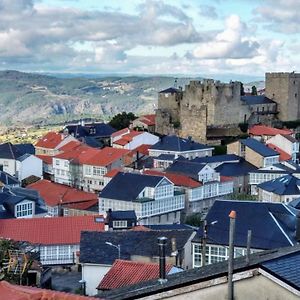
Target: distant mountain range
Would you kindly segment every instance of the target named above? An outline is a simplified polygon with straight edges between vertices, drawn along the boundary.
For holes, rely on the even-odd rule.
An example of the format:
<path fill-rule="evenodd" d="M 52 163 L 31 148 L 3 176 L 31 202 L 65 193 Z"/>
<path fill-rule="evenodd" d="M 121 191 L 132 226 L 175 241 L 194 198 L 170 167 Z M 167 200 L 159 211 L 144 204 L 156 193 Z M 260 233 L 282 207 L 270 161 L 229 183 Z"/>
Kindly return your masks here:
<path fill-rule="evenodd" d="M 133 76 L 121 77 L 113 77 L 115 76 L 93 78 L 92 75 L 88 76 L 75 77 L 66 75 L 57 77 L 32 73 L 26 73 L 15 71 L 0 71 L 0 122 L 6 125 L 53 124 L 70 120 L 84 118 L 94 118 L 107 120 L 112 116 L 122 111 L 133 112 L 138 115 L 144 113 L 153 113 L 157 103 L 157 92 L 164 89 L 175 85 L 175 77 L 154 76 L 144 77 Z M 192 78 L 178 78 L 176 85 L 184 87 Z"/>

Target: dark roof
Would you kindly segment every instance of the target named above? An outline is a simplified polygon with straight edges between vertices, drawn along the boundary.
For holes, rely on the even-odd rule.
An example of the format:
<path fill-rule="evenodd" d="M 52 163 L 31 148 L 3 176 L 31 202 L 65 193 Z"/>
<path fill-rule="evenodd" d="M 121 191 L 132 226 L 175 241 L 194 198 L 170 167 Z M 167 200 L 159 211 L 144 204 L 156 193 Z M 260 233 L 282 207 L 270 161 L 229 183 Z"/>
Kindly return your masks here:
<path fill-rule="evenodd" d="M 241 161 L 237 163 L 224 163 L 219 166 L 215 168 L 216 172 L 220 173 L 221 176 L 228 176 L 230 177 L 243 176 L 247 175 L 249 172 L 257 170 L 257 167 L 256 167 L 243 159 L 241 159 Z"/>
<path fill-rule="evenodd" d="M 148 228 L 152 230 L 188 230 L 195 229 L 192 226 L 184 224 L 158 224 L 156 225 L 143 225 L 143 226 Z"/>
<path fill-rule="evenodd" d="M 197 180 L 198 180 L 198 173 L 207 165 L 205 164 L 199 163 L 186 160 L 178 160 L 180 161 L 176 161 L 166 169 L 166 172 L 171 173 L 183 174 L 191 177 Z"/>
<path fill-rule="evenodd" d="M 175 88 L 171 87 L 169 88 L 168 88 L 159 92 L 160 93 L 177 93 L 181 92 L 181 91 Z"/>
<path fill-rule="evenodd" d="M 25 160 L 26 159 L 32 155 L 30 154 L 26 153 L 21 156 L 16 159 L 21 162 Z"/>
<path fill-rule="evenodd" d="M 190 238 L 194 230 L 168 230 L 164 231 L 158 230 L 153 230 L 149 231 L 124 231 L 102 232 L 88 232 L 86 231 L 81 233 L 80 250 L 80 262 L 83 263 L 106 264 L 111 265 L 118 257 L 118 250 L 106 244 L 107 241 L 115 245 L 120 245 L 120 249 L 121 259 L 130 260 L 131 255 L 137 255 L 151 257 L 155 257 L 159 256 L 157 241 L 157 238 L 163 236 L 168 238 L 166 249 L 166 255 L 170 257 L 172 252 L 171 241 L 172 238 L 176 238 L 177 249 L 182 249 Z"/>
<path fill-rule="evenodd" d="M 223 155 L 219 155 L 204 157 L 198 157 L 192 160 L 193 162 L 204 163 L 208 163 L 225 162 L 236 162 L 240 161 L 241 157 L 238 156 L 234 154 L 227 154 Z"/>
<path fill-rule="evenodd" d="M 300 187 L 300 179 L 297 178 L 292 175 L 287 175 L 274 179 L 270 181 L 264 182 L 258 185 L 257 186 L 257 187 L 270 192 L 274 193 L 278 195 L 300 195 L 300 191 L 298 187 L 298 184 Z"/>
<path fill-rule="evenodd" d="M 110 218 L 111 216 L 112 220 L 130 220 L 134 219 L 135 220 L 137 219 L 136 214 L 134 210 L 129 210 L 125 211 L 111 211 L 106 213 L 110 213 Z"/>
<path fill-rule="evenodd" d="M 108 124 L 102 123 L 89 123 L 82 126 L 81 124 L 71 125 L 67 125 L 64 129 L 68 129 L 68 133 L 72 135 L 74 135 L 74 137 L 79 138 L 90 136 L 95 137 L 109 137 L 113 133 L 117 131 Z"/>
<path fill-rule="evenodd" d="M 260 95 L 256 96 L 252 95 L 250 96 L 241 96 L 241 101 L 245 102 L 247 105 L 251 105 L 262 104 L 277 103 L 264 95 Z"/>
<path fill-rule="evenodd" d="M 24 154 L 24 153 L 19 150 L 16 146 L 9 142 L 8 143 L 0 144 L 0 158 L 9 159 L 16 159 Z"/>
<path fill-rule="evenodd" d="M 132 201 L 136 200 L 138 196 L 142 191 L 146 187 L 154 187 L 164 178 L 160 176 L 154 176 L 146 175 L 135 173 L 128 173 L 120 172 L 115 176 L 114 176 L 108 184 L 104 188 L 100 193 L 100 198 L 105 198 L 121 200 L 128 201 Z"/>
<path fill-rule="evenodd" d="M 298 210 L 300 210 L 300 198 L 297 198 L 293 200 L 288 203 L 288 205 Z"/>
<path fill-rule="evenodd" d="M 85 136 L 87 137 L 84 137 L 84 143 L 91 147 L 96 148 L 102 148 L 104 147 L 104 143 L 98 140 L 97 138 L 89 136 Z"/>
<path fill-rule="evenodd" d="M 174 135 L 170 136 L 165 136 L 160 139 L 160 141 L 150 147 L 150 149 L 157 150 L 173 151 L 177 152 L 181 152 L 197 150 L 214 149 L 210 146 L 209 146 L 192 141 L 194 140 L 181 138 Z"/>
<path fill-rule="evenodd" d="M 224 245 L 228 245 L 229 227 L 229 214 L 231 210 L 235 210 L 237 215 L 236 222 L 235 245 L 239 247 L 247 247 L 247 231 L 252 230 L 251 248 L 262 249 L 276 249 L 274 248 L 289 246 L 296 243 L 295 231 L 296 227 L 296 210 L 281 203 L 273 203 L 249 201 L 225 201 L 216 200 L 206 216 L 207 224 L 217 221 L 217 223 L 208 227 L 208 243 Z M 203 229 L 199 228 L 197 234 L 193 240 L 195 242 L 200 242 L 203 235 Z"/>
<path fill-rule="evenodd" d="M 186 287 L 212 279 L 223 277 L 228 275 L 228 262 L 226 261 L 212 264 L 199 268 L 195 268 L 167 276 L 168 281 L 161 283 L 157 280 L 153 280 L 110 291 L 98 296 L 113 300 L 146 298 L 152 295 L 177 289 Z M 234 273 L 236 273 L 257 268 L 262 268 L 273 273 L 273 275 L 293 286 L 298 290 L 300 289 L 298 282 L 299 278 L 299 265 L 293 264 L 293 259 L 297 258 L 296 262 L 298 262 L 298 257 L 300 257 L 300 245 L 297 246 L 287 247 L 274 250 L 261 251 L 250 255 L 249 263 L 246 262 L 245 257 L 241 257 L 234 259 L 233 267 Z M 267 261 L 277 263 L 277 267 L 275 270 L 274 265 L 266 265 Z M 291 271 L 290 275 L 283 271 L 287 266 Z"/>
<path fill-rule="evenodd" d="M 1 182 L 6 185 L 18 185 L 19 183 L 19 182 L 16 178 L 5 172 L 0 170 L 0 182 Z"/>
<path fill-rule="evenodd" d="M 254 151 L 258 153 L 264 157 L 275 156 L 279 156 L 279 153 L 253 138 L 249 138 L 245 139 L 241 139 L 240 142 Z"/>
<path fill-rule="evenodd" d="M 25 144 L 15 144 L 14 146 L 21 152 L 25 154 L 25 153 L 35 155 L 35 148 L 32 144 L 28 143 L 23 143 Z"/>
<path fill-rule="evenodd" d="M 300 288 L 300 252 L 298 251 L 285 256 L 276 258 L 266 262 L 262 263 L 262 268 L 267 271 L 274 276 L 275 276 L 284 282 L 297 289 L 298 291 Z"/>

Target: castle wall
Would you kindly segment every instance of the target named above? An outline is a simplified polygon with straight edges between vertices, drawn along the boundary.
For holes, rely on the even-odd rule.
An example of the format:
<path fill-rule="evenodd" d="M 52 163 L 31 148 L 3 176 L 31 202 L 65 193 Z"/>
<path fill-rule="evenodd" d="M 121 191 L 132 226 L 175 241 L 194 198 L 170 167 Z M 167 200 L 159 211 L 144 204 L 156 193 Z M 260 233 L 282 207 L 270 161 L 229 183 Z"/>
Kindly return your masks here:
<path fill-rule="evenodd" d="M 266 79 L 265 83 L 266 85 L 266 89 L 265 93 L 268 98 L 272 99 L 278 103 L 279 119 L 283 121 L 287 121 L 296 120 L 300 119 L 300 74 L 294 73 L 266 73 Z"/>

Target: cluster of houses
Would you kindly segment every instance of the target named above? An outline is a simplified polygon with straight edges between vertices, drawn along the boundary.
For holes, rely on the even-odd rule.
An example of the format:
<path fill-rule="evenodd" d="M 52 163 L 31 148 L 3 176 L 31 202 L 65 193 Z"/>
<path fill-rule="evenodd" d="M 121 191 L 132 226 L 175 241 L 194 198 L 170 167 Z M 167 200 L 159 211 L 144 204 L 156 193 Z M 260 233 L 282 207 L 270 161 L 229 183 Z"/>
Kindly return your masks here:
<path fill-rule="evenodd" d="M 190 137 L 160 136 L 155 134 L 155 115 L 145 115 L 132 122 L 136 129 L 128 128 L 117 131 L 107 124 L 99 123 L 67 125 L 61 132 L 49 132 L 38 140 L 35 145 L 14 145 L 7 143 L 0 145 L 0 237 L 29 242 L 40 255 L 42 266 L 81 266 L 82 292 L 90 296 L 96 295 L 105 299 L 128 299 L 133 297 L 132 290 L 138 299 L 151 295 L 161 299 L 170 288 L 169 297 L 186 296 L 190 293 L 201 296 L 210 295 L 213 300 L 215 290 L 224 289 L 224 265 L 229 256 L 229 212 L 236 211 L 235 256 L 236 283 L 241 286 L 240 297 L 244 300 L 242 289 L 250 285 L 250 277 L 259 286 L 268 281 L 270 293 L 299 297 L 300 284 L 286 277 L 272 265 L 274 259 L 290 263 L 284 256 L 300 258 L 299 242 L 300 238 L 300 167 L 298 162 L 299 144 L 293 131 L 256 125 L 249 129 L 249 138 L 237 140 L 227 145 L 227 154 L 214 155 L 214 147 L 195 142 Z M 161 254 L 156 240 L 165 237 L 165 270 L 168 280 L 161 281 L 159 286 L 154 285 L 161 270 L 158 264 Z M 185 224 L 186 217 L 197 213 L 205 222 L 206 226 L 195 227 Z M 254 260 L 246 264 L 241 257 L 247 254 L 247 234 L 250 229 L 252 233 L 250 252 Z M 288 246 L 285 251 L 269 252 L 262 258 L 259 253 Z M 180 286 L 186 286 L 188 291 L 183 292 Z M 242 201 L 235 198 L 250 199 Z"/>

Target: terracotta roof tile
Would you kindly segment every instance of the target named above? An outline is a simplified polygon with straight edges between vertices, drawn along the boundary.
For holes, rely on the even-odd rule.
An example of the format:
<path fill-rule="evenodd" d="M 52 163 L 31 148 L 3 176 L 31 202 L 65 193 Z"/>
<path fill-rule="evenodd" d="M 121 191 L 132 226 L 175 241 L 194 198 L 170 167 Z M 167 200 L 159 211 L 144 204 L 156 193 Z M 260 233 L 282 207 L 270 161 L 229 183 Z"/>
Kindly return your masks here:
<path fill-rule="evenodd" d="M 75 148 L 81 145 L 83 145 L 81 142 L 77 141 L 70 141 L 70 142 L 66 144 L 59 148 L 60 151 L 65 152 L 70 151 Z"/>
<path fill-rule="evenodd" d="M 114 141 L 114 144 L 121 145 L 119 146 L 124 146 L 130 142 L 131 141 L 129 141 L 126 139 L 121 138 L 121 139 L 116 140 L 118 141 Z"/>
<path fill-rule="evenodd" d="M 117 169 L 113 169 L 105 174 L 104 176 L 107 177 L 112 178 L 120 172 L 123 170 L 118 168 Z"/>
<path fill-rule="evenodd" d="M 43 179 L 36 182 L 27 186 L 27 188 L 37 190 L 42 198 L 43 198 L 47 206 L 56 206 L 60 203 L 65 204 L 88 202 L 94 203 L 98 199 L 96 194 L 82 191 L 68 186 L 52 182 L 48 180 Z"/>
<path fill-rule="evenodd" d="M 144 115 L 139 118 L 139 121 L 144 123 L 149 126 L 151 126 L 155 125 L 155 123 L 156 115 L 154 114 L 150 114 L 148 115 Z"/>
<path fill-rule="evenodd" d="M 96 222 L 96 216 L 76 216 L 72 217 L 55 217 L 23 219 L 0 219 L 0 237 L 12 239 L 18 241 L 26 241 L 34 244 L 51 245 L 59 245 L 63 244 L 67 245 L 72 244 L 79 244 L 81 231 L 104 231 L 104 222 Z"/>
<path fill-rule="evenodd" d="M 113 133 L 111 136 L 111 137 L 115 137 L 120 135 L 128 133 L 130 130 L 129 128 L 126 128 L 122 129 Z"/>
<path fill-rule="evenodd" d="M 104 277 L 97 288 L 98 289 L 107 290 L 114 289 L 130 285 L 135 284 L 153 279 L 159 278 L 159 264 L 155 263 L 148 263 L 132 261 L 120 260 L 116 260 L 109 271 Z M 166 266 L 166 272 L 169 273 L 172 268 L 172 265 L 168 264 Z"/>
<path fill-rule="evenodd" d="M 132 151 L 134 151 L 138 152 L 144 155 L 147 155 L 148 157 L 149 153 L 149 148 L 152 146 L 148 144 L 143 144 L 139 146 Z"/>
<path fill-rule="evenodd" d="M 38 141 L 35 146 L 38 147 L 51 149 L 55 149 L 64 139 L 64 138 L 63 134 L 54 132 L 48 132 L 47 134 L 40 139 Z"/>
<path fill-rule="evenodd" d="M 291 135 L 293 132 L 291 130 L 287 129 L 279 129 L 262 125 L 254 125 L 253 127 L 249 129 L 249 134 L 252 135 L 260 136 L 263 135 L 270 136 L 274 136 L 278 134 L 284 134 Z"/>
<path fill-rule="evenodd" d="M 50 165 L 52 165 L 52 161 L 53 157 L 52 156 L 44 155 L 36 155 L 36 157 L 40 158 L 43 162 L 44 163 Z"/>
<path fill-rule="evenodd" d="M 53 299 L 62 300 L 82 300 L 93 299 L 95 298 L 82 296 L 67 293 L 44 289 L 30 287 L 26 286 L 14 285 L 9 283 L 5 281 L 0 281 L 0 299 L 7 300 L 7 299 L 12 300 L 55 300 Z"/>
<path fill-rule="evenodd" d="M 291 155 L 287 153 L 277 146 L 271 143 L 267 144 L 268 147 L 274 150 L 280 154 L 279 159 L 281 161 L 286 161 L 291 159 L 292 158 Z"/>
<path fill-rule="evenodd" d="M 187 176 L 168 172 L 166 173 L 154 170 L 147 170 L 143 172 L 145 173 L 143 174 L 151 175 L 164 176 L 166 177 L 177 186 L 183 186 L 191 188 L 195 188 L 200 186 L 203 184 Z"/>

